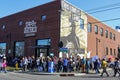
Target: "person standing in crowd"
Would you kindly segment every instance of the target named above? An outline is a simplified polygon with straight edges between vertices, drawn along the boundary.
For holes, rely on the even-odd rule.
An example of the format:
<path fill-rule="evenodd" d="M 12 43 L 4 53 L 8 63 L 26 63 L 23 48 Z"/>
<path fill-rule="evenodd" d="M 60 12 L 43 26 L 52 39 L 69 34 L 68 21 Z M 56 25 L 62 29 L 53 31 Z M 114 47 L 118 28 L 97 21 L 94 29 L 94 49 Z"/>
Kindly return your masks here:
<path fill-rule="evenodd" d="M 7 63 L 6 59 L 3 59 L 3 65 L 2 63 L 3 70 L 6 74 L 7 72 L 7 68 L 6 70 L 7 64 Z"/>
<path fill-rule="evenodd" d="M 54 61 L 54 71 L 57 72 L 57 67 L 58 63 L 56 62 L 58 62 L 58 58 L 55 56 L 53 57 Z"/>
<path fill-rule="evenodd" d="M 86 60 L 86 73 L 89 73 L 90 67 L 90 61 L 88 57 Z"/>
<path fill-rule="evenodd" d="M 0 73 L 2 70 L 2 62 L 0 60 Z"/>
<path fill-rule="evenodd" d="M 60 72 L 62 70 L 62 66 L 63 64 L 61 59 L 60 57 L 57 63 L 58 64 L 57 67 L 57 72 Z"/>
<path fill-rule="evenodd" d="M 99 69 L 99 65 L 98 60 L 97 58 L 96 61 L 94 63 L 94 69 L 96 73 L 100 73 Z"/>
<path fill-rule="evenodd" d="M 82 59 L 81 60 L 81 65 L 83 74 L 85 71 L 86 59 L 85 60 L 84 55 Z"/>
<path fill-rule="evenodd" d="M 80 57 L 77 56 L 76 63 L 75 61 L 76 65 L 76 71 L 79 71 L 80 69 Z"/>
<path fill-rule="evenodd" d="M 46 59 L 43 55 L 43 71 L 46 71 L 46 66 L 47 64 Z"/>
<path fill-rule="evenodd" d="M 72 65 L 73 61 L 71 57 L 68 59 L 68 70 L 70 73 L 73 69 L 73 63 Z"/>
<path fill-rule="evenodd" d="M 32 60 L 30 56 L 28 58 L 28 64 L 27 68 L 30 72 L 31 69 L 31 66 Z"/>
<path fill-rule="evenodd" d="M 66 56 L 63 60 L 63 72 L 67 72 L 68 62 L 67 58 Z"/>
<path fill-rule="evenodd" d="M 31 71 L 34 72 L 35 72 L 36 61 L 34 56 L 32 56 L 31 61 Z"/>
<path fill-rule="evenodd" d="M 26 56 L 24 59 L 23 57 L 23 71 L 26 71 L 27 69 L 28 64 L 28 60 Z"/>
<path fill-rule="evenodd" d="M 114 67 L 114 73 L 113 77 L 115 77 L 118 72 L 120 77 L 120 63 L 118 58 L 115 58 Z"/>
<path fill-rule="evenodd" d="M 40 71 L 41 71 L 40 66 L 40 58 L 38 57 L 36 61 L 37 70 Z"/>
<path fill-rule="evenodd" d="M 49 68 L 48 64 L 50 57 L 48 55 L 46 58 L 46 72 L 48 72 L 48 66 Z"/>
<path fill-rule="evenodd" d="M 101 74 L 101 78 L 103 75 L 103 73 L 106 73 L 108 77 L 109 75 L 106 69 L 107 67 L 107 60 L 106 62 L 104 58 L 102 61 L 102 68 L 103 70 Z"/>

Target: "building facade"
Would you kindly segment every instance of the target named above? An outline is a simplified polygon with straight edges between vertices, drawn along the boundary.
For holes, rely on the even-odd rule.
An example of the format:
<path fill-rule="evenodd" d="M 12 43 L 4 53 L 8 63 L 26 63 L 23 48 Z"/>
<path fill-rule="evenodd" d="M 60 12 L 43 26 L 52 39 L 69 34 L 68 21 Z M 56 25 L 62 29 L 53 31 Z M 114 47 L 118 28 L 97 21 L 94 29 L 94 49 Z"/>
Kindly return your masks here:
<path fill-rule="evenodd" d="M 113 58 L 117 57 L 118 53 L 118 48 L 120 43 L 119 39 L 120 40 L 119 34 L 120 34 L 119 32 L 113 29 L 109 26 L 98 20 L 89 15 L 87 16 L 88 26 L 88 51 L 92 52 L 91 53 L 91 56 L 93 56 L 97 55 L 101 58 L 105 58 L 103 57 L 109 58 Z"/>
<path fill-rule="evenodd" d="M 83 12 L 77 8 L 73 6 L 67 2 L 63 0 L 55 0 L 57 1 L 50 2 L 31 9 L 27 10 L 8 16 L 4 17 L 0 19 L 0 27 L 1 25 L 0 34 L 0 49 L 1 49 L 0 53 L 3 54 L 4 54 L 8 57 L 16 57 L 29 56 L 33 56 L 38 57 L 43 55 L 46 56 L 54 55 L 56 56 L 63 57 L 64 51 L 65 49 L 65 54 L 67 54 L 67 56 L 71 54 L 71 55 L 79 53 L 83 54 L 87 53 L 87 26 L 85 26 L 83 25 L 87 23 L 87 19 L 86 15 L 83 15 L 82 17 Z M 61 54 L 58 53 L 62 52 L 61 53 Z M 82 21 L 82 25 L 81 23 Z M 81 28 L 80 26 L 81 24 Z"/>
<path fill-rule="evenodd" d="M 87 57 L 91 57 L 97 55 L 101 58 L 107 56 L 117 56 L 119 43 L 120 43 L 119 38 L 119 33 L 108 26 L 100 22 L 94 18 L 87 14 L 83 12 L 83 11 L 69 3 L 64 0 L 57 0 L 50 2 L 21 12 L 1 18 L 0 19 L 0 54 L 4 54 L 8 57 L 12 57 L 12 58 L 16 57 L 31 56 L 39 57 L 40 56 L 52 56 L 54 55 L 59 57 L 70 56 L 76 56 L 78 55 Z M 88 52 L 90 53 L 88 56 Z"/>
<path fill-rule="evenodd" d="M 60 1 L 53 1 L 39 6 L 34 8 L 17 13 L 0 19 L 0 40 L 1 54 L 6 54 L 7 57 L 13 57 L 30 56 L 38 56 L 43 55 L 47 56 L 54 52 L 57 56 L 58 55 L 57 53 L 59 52 L 58 43 L 60 39 L 60 14 L 58 10 L 60 9 Z"/>
<path fill-rule="evenodd" d="M 60 32 L 60 41 L 64 42 L 62 43 L 64 44 L 62 49 L 64 50 L 64 48 L 67 48 L 67 53 L 64 54 L 67 54 L 70 56 L 76 56 L 78 55 L 83 56 L 81 55 L 86 55 L 87 51 L 87 25 L 85 25 L 83 24 L 87 24 L 87 17 L 85 13 L 79 9 L 69 3 L 64 1 L 65 0 L 62 0 L 61 3 L 61 7 L 62 11 L 61 13 Z M 61 50 L 59 51 L 61 52 Z M 65 53 L 62 53 L 63 54 Z"/>

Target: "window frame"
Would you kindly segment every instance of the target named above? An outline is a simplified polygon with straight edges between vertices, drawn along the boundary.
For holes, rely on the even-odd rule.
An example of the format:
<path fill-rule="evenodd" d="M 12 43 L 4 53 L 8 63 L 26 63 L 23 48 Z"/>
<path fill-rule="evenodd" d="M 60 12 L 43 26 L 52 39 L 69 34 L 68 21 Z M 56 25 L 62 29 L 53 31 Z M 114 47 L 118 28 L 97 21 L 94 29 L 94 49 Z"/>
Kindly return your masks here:
<path fill-rule="evenodd" d="M 6 53 L 7 47 L 7 43 L 5 42 L 0 42 L 0 47 L 1 51 L 0 49 L 0 54 L 5 55 Z"/>
<path fill-rule="evenodd" d="M 88 22 L 87 28 L 88 26 L 88 32 L 92 32 L 92 23 Z"/>
<path fill-rule="evenodd" d="M 100 28 L 100 35 L 103 36 L 103 28 Z"/>
<path fill-rule="evenodd" d="M 114 33 L 113 36 L 113 40 L 117 39 L 116 38 Z"/>
<path fill-rule="evenodd" d="M 112 48 L 110 48 L 110 55 L 112 55 Z"/>
<path fill-rule="evenodd" d="M 94 27 L 95 34 L 98 34 L 98 26 L 96 24 Z"/>
<path fill-rule="evenodd" d="M 15 55 L 17 57 L 23 57 L 25 54 L 25 42 L 23 41 L 18 41 L 14 42 L 15 47 L 14 45 Z M 23 43 L 22 49 L 23 51 L 21 52 L 23 52 L 20 56 L 19 53 L 17 53 L 16 49 L 17 51 L 17 46 L 18 44 L 16 43 Z M 20 49 L 19 48 L 19 50 L 20 50 Z"/>
<path fill-rule="evenodd" d="M 114 49 L 114 56 L 116 56 L 116 49 Z"/>
<path fill-rule="evenodd" d="M 105 37 L 108 38 L 108 30 L 105 30 Z"/>
<path fill-rule="evenodd" d="M 80 29 L 84 29 L 84 19 L 80 18 Z"/>
<path fill-rule="evenodd" d="M 6 25 L 2 24 L 4 25 L 1 26 L 3 31 L 4 30 L 6 29 Z"/>
<path fill-rule="evenodd" d="M 21 20 L 19 20 L 18 23 L 19 26 L 22 26 L 23 25 L 23 21 Z"/>
<path fill-rule="evenodd" d="M 106 47 L 106 55 L 109 55 L 108 51 L 109 51 L 108 47 Z"/>
<path fill-rule="evenodd" d="M 112 37 L 112 32 L 110 32 L 110 39 L 112 39 L 113 35 Z"/>
<path fill-rule="evenodd" d="M 45 21 L 47 18 L 47 16 L 46 15 L 42 15 L 41 17 L 41 21 Z"/>

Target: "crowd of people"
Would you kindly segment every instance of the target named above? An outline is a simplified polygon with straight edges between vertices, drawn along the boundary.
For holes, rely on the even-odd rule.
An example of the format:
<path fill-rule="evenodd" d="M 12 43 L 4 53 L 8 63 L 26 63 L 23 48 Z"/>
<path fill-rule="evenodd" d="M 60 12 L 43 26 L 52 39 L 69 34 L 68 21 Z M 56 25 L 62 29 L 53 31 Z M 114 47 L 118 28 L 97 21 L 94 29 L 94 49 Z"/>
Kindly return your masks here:
<path fill-rule="evenodd" d="M 107 69 L 108 65 L 107 67 L 108 62 L 104 59 L 100 60 L 102 59 L 97 59 L 93 61 L 91 58 L 87 58 L 83 57 L 82 58 L 79 56 L 75 57 L 71 57 L 67 58 L 68 57 L 61 58 L 55 57 L 57 56 L 51 57 L 47 56 L 47 57 L 42 56 L 42 57 L 35 58 L 34 56 L 29 57 L 31 56 L 28 57 L 24 57 L 20 59 L 16 58 L 14 59 L 15 65 L 14 63 L 15 68 L 17 65 L 20 69 L 21 67 L 23 71 L 32 71 L 45 72 L 49 72 L 49 67 L 53 66 L 51 67 L 53 67 L 53 72 L 75 72 L 75 71 L 83 73 L 88 73 L 91 71 L 89 70 L 94 70 L 97 74 L 101 72 L 98 70 L 103 69 L 102 73 L 101 74 L 102 77 L 105 72 L 108 77 L 109 75 L 108 71 L 107 73 Z M 114 67 L 113 66 L 114 72 L 114 76 L 113 74 L 114 78 L 118 72 L 119 76 L 120 76 L 120 62 L 118 58 L 115 58 Z M 4 71 L 7 72 L 5 67 L 7 66 L 6 62 L 6 59 L 4 58 L 2 59 L 0 59 L 0 71 Z M 51 63 L 52 61 L 52 65 L 48 63 Z M 4 65 L 5 63 L 6 65 Z"/>

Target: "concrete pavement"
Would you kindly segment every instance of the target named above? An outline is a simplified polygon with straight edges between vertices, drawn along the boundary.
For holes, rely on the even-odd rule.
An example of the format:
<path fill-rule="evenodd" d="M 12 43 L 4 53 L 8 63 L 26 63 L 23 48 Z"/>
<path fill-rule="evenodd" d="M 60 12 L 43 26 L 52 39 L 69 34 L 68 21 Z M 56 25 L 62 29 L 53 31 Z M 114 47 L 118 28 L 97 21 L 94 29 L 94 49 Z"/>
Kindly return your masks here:
<path fill-rule="evenodd" d="M 88 75 L 92 74 L 96 75 L 100 75 L 101 74 L 96 74 L 95 71 L 91 70 L 90 71 L 88 74 L 87 73 L 75 72 L 65 72 L 67 73 L 59 72 L 60 73 L 56 72 L 51 73 L 47 72 L 31 72 L 27 71 L 29 72 L 16 71 L 15 72 L 21 73 L 25 73 L 35 75 L 53 75 L 66 76 L 81 76 Z M 106 69 L 109 70 L 113 70 L 110 68 Z M 100 69 L 100 72 L 102 72 L 102 69 Z"/>

